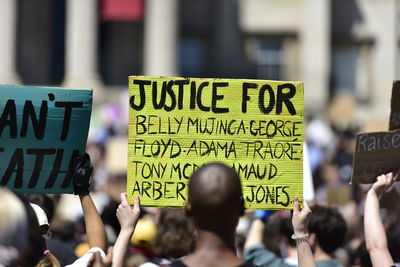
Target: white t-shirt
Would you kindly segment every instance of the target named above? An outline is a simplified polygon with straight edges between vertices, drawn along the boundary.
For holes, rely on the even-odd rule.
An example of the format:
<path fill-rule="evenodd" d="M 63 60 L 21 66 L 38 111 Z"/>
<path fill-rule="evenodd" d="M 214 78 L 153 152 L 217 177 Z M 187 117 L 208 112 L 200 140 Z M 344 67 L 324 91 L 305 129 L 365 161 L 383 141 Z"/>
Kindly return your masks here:
<path fill-rule="evenodd" d="M 147 262 L 140 265 L 138 266 L 141 267 L 157 267 L 161 265 L 165 265 L 170 264 L 173 262 L 170 260 L 166 259 L 162 258 L 164 259 L 160 259 L 160 262 L 159 260 L 158 264 L 151 262 Z"/>
<path fill-rule="evenodd" d="M 92 247 L 82 256 L 79 258 L 73 263 L 69 265 L 64 266 L 67 267 L 86 267 L 88 263 L 92 257 L 95 253 L 99 252 L 102 259 L 104 259 L 106 255 L 105 256 L 105 252 L 101 249 L 97 247 Z"/>

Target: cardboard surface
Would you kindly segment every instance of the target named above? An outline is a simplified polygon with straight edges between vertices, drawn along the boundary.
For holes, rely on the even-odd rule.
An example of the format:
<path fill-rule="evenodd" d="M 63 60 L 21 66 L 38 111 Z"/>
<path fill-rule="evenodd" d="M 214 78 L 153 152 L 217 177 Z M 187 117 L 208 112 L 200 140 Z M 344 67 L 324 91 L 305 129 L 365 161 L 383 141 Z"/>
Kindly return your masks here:
<path fill-rule="evenodd" d="M 182 207 L 187 199 L 187 188 L 190 176 L 194 170 L 209 162 L 223 162 L 235 168 L 242 180 L 242 185 L 246 208 L 256 209 L 292 209 L 293 197 L 299 197 L 302 201 L 303 187 L 303 164 L 302 160 L 303 140 L 303 83 L 296 82 L 253 80 L 207 79 L 131 76 L 129 80 L 130 97 L 128 151 L 128 170 L 127 191 L 128 199 L 132 204 L 134 195 L 140 195 L 142 206 Z"/>
<path fill-rule="evenodd" d="M 361 183 L 366 184 L 375 182 L 378 175 L 390 172 L 394 172 L 400 167 L 400 130 L 394 130 L 396 131 L 363 133 L 357 135 L 356 140 L 356 147 L 353 162 L 353 168 L 352 183 Z"/>
<path fill-rule="evenodd" d="M 113 175 L 125 174 L 127 171 L 127 161 L 123 160 L 126 159 L 128 154 L 127 139 L 124 135 L 123 137 L 110 137 L 107 143 L 107 148 L 105 158 L 106 167 L 108 172 Z"/>
<path fill-rule="evenodd" d="M 393 83 L 391 101 L 391 111 L 389 125 L 389 130 L 393 130 L 400 129 L 400 81 L 394 81 Z"/>
<path fill-rule="evenodd" d="M 68 170 L 71 158 L 84 152 L 87 138 L 92 104 L 92 89 L 72 89 L 48 87 L 0 85 L 0 184 L 9 188 L 14 191 L 25 193 L 73 193 L 71 174 Z"/>
<path fill-rule="evenodd" d="M 327 191 L 327 203 L 330 205 L 338 205 L 343 206 L 350 202 L 351 200 L 351 189 L 349 185 L 342 185 L 340 186 L 332 187 L 328 187 L 326 191 Z"/>

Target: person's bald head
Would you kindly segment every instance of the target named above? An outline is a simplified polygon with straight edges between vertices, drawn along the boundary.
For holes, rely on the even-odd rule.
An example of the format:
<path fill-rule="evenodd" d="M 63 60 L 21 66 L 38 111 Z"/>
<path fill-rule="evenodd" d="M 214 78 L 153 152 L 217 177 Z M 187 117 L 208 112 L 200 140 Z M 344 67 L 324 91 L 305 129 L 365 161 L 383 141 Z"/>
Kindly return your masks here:
<path fill-rule="evenodd" d="M 189 195 L 188 193 L 190 212 L 196 225 L 201 228 L 211 229 L 230 226 L 235 227 L 239 218 L 243 213 L 244 208 L 243 206 L 241 184 L 238 174 L 231 168 L 221 163 L 211 163 L 203 166 L 194 172 L 190 178 L 189 187 Z"/>

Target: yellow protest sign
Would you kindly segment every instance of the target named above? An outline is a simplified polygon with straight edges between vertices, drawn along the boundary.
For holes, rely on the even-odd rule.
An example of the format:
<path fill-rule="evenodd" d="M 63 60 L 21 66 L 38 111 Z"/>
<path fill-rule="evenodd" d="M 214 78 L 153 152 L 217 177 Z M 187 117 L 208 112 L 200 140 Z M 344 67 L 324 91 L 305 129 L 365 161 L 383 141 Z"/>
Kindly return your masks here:
<path fill-rule="evenodd" d="M 303 110 L 303 86 L 301 82 L 270 81 L 261 80 L 208 79 L 165 77 L 129 76 L 130 97 L 128 151 L 128 168 L 127 191 L 128 199 L 132 204 L 134 196 L 139 195 L 143 206 L 180 207 L 186 202 L 189 178 L 194 170 L 209 162 L 223 162 L 233 167 L 241 176 L 245 206 L 254 209 L 292 209 L 294 196 L 302 199 L 302 180 Z"/>

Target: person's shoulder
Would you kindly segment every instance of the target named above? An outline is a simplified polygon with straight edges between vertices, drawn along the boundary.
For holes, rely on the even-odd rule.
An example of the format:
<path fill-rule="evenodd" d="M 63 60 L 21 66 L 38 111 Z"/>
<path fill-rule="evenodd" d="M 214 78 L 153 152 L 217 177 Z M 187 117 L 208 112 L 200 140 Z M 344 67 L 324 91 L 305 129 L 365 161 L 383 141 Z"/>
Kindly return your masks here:
<path fill-rule="evenodd" d="M 329 259 L 325 260 L 317 260 L 316 263 L 318 267 L 344 267 L 344 266 L 341 262 L 336 259 Z"/>
<path fill-rule="evenodd" d="M 237 267 L 255 267 L 257 266 L 249 262 L 244 262 L 244 263 Z"/>
<path fill-rule="evenodd" d="M 257 244 L 245 249 L 243 252 L 244 258 L 245 261 L 255 264 L 255 266 L 269 266 L 284 267 L 288 267 L 293 266 L 288 264 L 282 259 L 275 254 L 267 249 L 265 247 L 263 244 Z"/>

